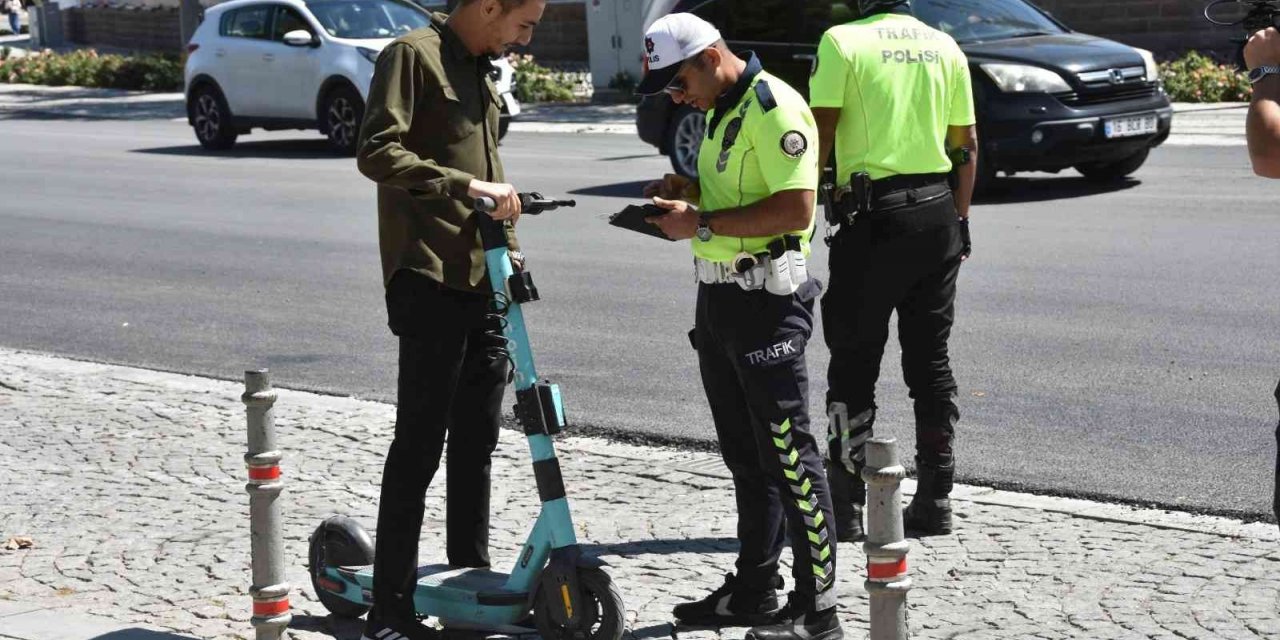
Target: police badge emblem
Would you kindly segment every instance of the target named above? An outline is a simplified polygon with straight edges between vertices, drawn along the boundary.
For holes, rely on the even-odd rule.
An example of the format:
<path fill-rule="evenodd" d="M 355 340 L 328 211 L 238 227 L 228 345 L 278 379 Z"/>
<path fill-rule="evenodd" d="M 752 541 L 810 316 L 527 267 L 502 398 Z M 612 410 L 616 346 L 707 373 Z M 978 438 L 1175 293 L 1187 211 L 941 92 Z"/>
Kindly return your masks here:
<path fill-rule="evenodd" d="M 804 155 L 808 148 L 808 142 L 805 136 L 801 132 L 792 130 L 783 135 L 780 143 L 783 151 L 790 157 L 795 158 L 799 158 Z"/>

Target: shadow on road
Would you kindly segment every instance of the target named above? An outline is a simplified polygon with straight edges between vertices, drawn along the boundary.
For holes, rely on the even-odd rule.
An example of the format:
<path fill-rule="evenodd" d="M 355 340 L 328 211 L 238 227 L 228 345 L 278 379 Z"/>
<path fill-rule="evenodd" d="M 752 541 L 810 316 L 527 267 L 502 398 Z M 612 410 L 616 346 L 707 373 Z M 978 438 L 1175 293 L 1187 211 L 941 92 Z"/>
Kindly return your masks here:
<path fill-rule="evenodd" d="M 332 636 L 336 640 L 360 640 L 363 627 L 363 620 L 332 616 L 294 615 L 288 627 L 292 630 L 322 633 Z"/>
<path fill-rule="evenodd" d="M 1028 203 L 1084 197 L 1125 191 L 1141 185 L 1142 181 L 1131 178 L 1112 183 L 1092 183 L 1082 177 L 1017 177 L 998 179 L 987 193 L 974 199 L 976 204 L 1001 204 Z M 586 187 L 569 191 L 573 195 L 642 199 L 643 188 L 651 181 L 643 180 Z"/>
<path fill-rule="evenodd" d="M 327 139 L 298 139 L 296 140 L 275 140 L 237 143 L 232 149 L 221 151 L 206 150 L 197 144 L 178 146 L 136 149 L 131 152 L 146 154 L 176 156 L 221 158 L 302 159 L 330 160 L 335 159 L 345 159 L 341 155 L 329 148 Z M 350 161 L 354 164 L 354 158 L 345 158 Z"/>
<path fill-rule="evenodd" d="M 137 628 L 138 629 L 126 629 L 112 632 L 96 636 L 90 640 L 198 640 L 191 636 L 179 635 L 167 632 L 156 631 Z"/>
<path fill-rule="evenodd" d="M 986 193 L 975 198 L 975 204 L 1007 204 L 1040 202 L 1053 200 L 1077 198 L 1125 191 L 1143 184 L 1140 180 L 1129 178 L 1111 183 L 1098 183 L 1090 182 L 1082 177 L 1016 177 L 998 179 Z"/>
<path fill-rule="evenodd" d="M 683 553 L 737 553 L 740 544 L 736 538 L 703 538 L 646 540 L 607 544 L 583 544 L 582 549 L 585 554 L 595 556 L 619 556 L 664 555 Z"/>
<path fill-rule="evenodd" d="M 570 194 L 576 195 L 639 199 L 643 197 L 643 189 L 651 180 L 643 180 L 581 188 L 569 191 Z"/>

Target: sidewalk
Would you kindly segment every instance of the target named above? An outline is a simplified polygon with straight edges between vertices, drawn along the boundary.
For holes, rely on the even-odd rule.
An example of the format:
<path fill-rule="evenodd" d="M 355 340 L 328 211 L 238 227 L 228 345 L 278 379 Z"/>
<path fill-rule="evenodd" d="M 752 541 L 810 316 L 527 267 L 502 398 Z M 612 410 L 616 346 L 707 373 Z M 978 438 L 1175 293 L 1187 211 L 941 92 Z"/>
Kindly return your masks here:
<path fill-rule="evenodd" d="M 184 96 L 180 93 L 154 93 L 72 87 L 44 87 L 29 85 L 0 84 L 0 117 L 43 117 L 85 119 L 164 119 L 185 121 Z M 595 105 L 539 104 L 526 106 L 524 112 L 511 126 L 511 131 L 527 133 L 599 133 L 637 136 L 634 105 Z M 1193 104 L 1175 103 L 1174 131 L 1166 144 L 1185 146 L 1243 146 L 1247 103 Z"/>
<path fill-rule="evenodd" d="M 172 120 L 186 122 L 185 100 L 183 93 L 160 93 L 77 87 L 55 87 L 0 83 L 0 119 L 20 117 L 102 120 Z M 635 105 L 555 104 L 525 105 L 523 112 L 511 126 L 511 131 L 527 133 L 600 133 L 636 135 Z"/>
<path fill-rule="evenodd" d="M 248 500 L 244 490 L 244 415 L 240 384 L 0 350 L 0 519 L 0 638 L 27 640 L 153 640 L 250 638 Z M 952 536 L 912 541 L 909 622 L 913 638 L 1013 639 L 1280 638 L 1280 535 L 1274 526 L 963 487 L 957 491 L 958 531 Z M 627 445 L 569 435 L 557 443 L 581 541 L 608 562 L 626 600 L 631 638 L 740 639 L 745 630 L 674 628 L 669 612 L 675 603 L 707 593 L 732 569 L 734 517 L 726 471 L 715 456 L 672 449 Z M 304 564 L 308 535 L 325 516 L 342 513 L 374 527 L 381 465 L 394 421 L 391 405 L 281 390 L 275 409 L 280 442 L 285 454 L 284 528 L 294 611 L 294 639 L 358 638 L 358 623 L 330 618 L 314 598 Z M 494 466 L 493 548 L 500 565 L 512 558 L 537 510 L 536 492 L 521 435 L 504 430 Z M 851 640 L 867 636 L 868 602 L 863 586 L 861 545 L 841 544 L 840 613 Z M 428 498 L 422 560 L 440 561 L 443 481 L 437 478 Z M 31 537 L 33 548 L 5 551 L 6 539 Z M 288 384 L 287 371 L 274 372 L 276 384 Z M 564 390 L 572 418 L 573 389 Z"/>

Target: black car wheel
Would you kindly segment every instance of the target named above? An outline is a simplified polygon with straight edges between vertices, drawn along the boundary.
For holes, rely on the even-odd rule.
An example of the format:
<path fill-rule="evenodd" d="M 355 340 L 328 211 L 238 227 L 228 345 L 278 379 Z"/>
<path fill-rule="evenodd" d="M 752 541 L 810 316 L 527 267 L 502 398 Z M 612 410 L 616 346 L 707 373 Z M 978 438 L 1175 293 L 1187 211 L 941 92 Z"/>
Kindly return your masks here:
<path fill-rule="evenodd" d="M 1106 163 L 1094 163 L 1078 165 L 1076 168 L 1088 181 L 1102 183 L 1120 181 L 1134 173 L 1143 166 L 1149 155 L 1149 149 L 1144 149 L 1122 160 Z"/>
<path fill-rule="evenodd" d="M 677 174 L 691 178 L 698 178 L 698 157 L 706 125 L 706 118 L 704 113 L 688 106 L 683 106 L 676 113 L 669 124 L 667 146 L 672 167 Z"/>
<path fill-rule="evenodd" d="M 347 155 L 354 155 L 358 141 L 360 127 L 363 119 L 365 106 L 359 94 L 350 86 L 340 86 L 331 90 L 324 101 L 321 115 L 324 120 L 325 128 L 331 148 L 340 153 Z"/>
<path fill-rule="evenodd" d="M 227 150 L 235 144 L 238 134 L 233 125 L 231 113 L 224 97 L 217 88 L 209 84 L 203 84 L 193 90 L 189 99 L 190 116 L 194 132 L 202 147 L 209 150 Z"/>

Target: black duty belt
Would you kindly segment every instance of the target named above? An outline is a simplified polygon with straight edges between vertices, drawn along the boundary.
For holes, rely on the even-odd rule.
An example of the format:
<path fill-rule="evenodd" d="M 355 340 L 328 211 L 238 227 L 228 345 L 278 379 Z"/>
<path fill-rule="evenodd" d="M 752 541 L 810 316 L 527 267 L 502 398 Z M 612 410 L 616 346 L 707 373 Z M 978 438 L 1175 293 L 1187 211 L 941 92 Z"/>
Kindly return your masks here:
<path fill-rule="evenodd" d="M 948 174 L 914 174 L 910 175 L 898 175 L 871 181 L 871 192 L 873 201 L 895 192 L 912 189 L 919 189 L 935 185 L 946 184 L 948 179 Z"/>
<path fill-rule="evenodd" d="M 917 174 L 893 176 L 878 180 L 871 180 L 864 174 L 853 174 L 849 185 L 834 194 L 833 206 L 829 208 L 828 222 L 833 226 L 842 225 L 851 225 L 857 216 L 887 214 L 906 207 L 939 199 L 950 193 L 948 174 Z"/>

